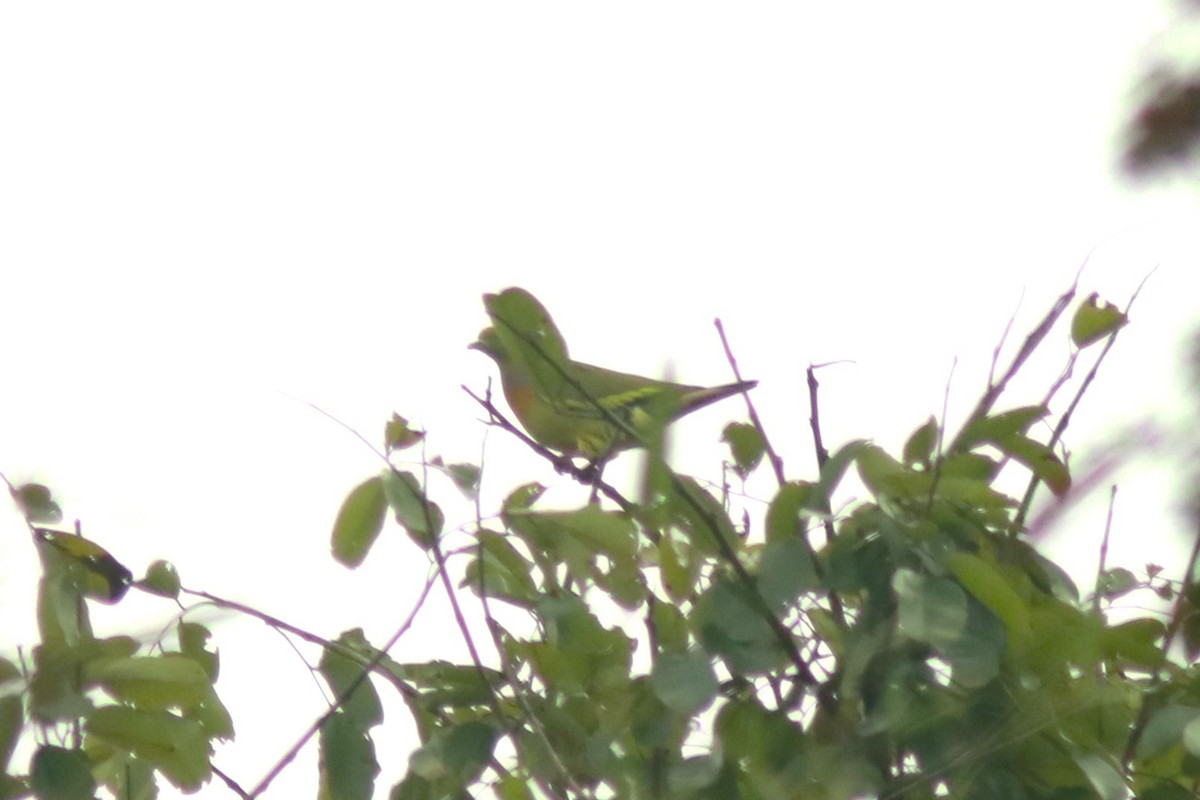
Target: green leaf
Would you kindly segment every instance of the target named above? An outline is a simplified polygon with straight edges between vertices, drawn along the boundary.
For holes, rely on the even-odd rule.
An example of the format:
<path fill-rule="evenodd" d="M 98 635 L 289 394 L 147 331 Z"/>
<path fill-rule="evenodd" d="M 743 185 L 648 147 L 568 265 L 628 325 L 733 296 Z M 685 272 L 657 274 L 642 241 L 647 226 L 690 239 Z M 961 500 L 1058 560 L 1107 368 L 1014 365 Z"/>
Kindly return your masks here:
<path fill-rule="evenodd" d="M 699 598 L 691 620 L 706 651 L 724 659 L 732 673 L 743 675 L 764 674 L 779 667 L 786 659 L 786 655 L 769 624 L 765 620 L 757 604 L 748 596 L 745 586 L 720 580 Z"/>
<path fill-rule="evenodd" d="M 707 653 L 697 648 L 680 653 L 661 653 L 654 667 L 651 680 L 655 693 L 666 706 L 682 717 L 689 717 L 708 706 L 717 694 L 719 685 Z"/>
<path fill-rule="evenodd" d="M 410 771 L 427 780 L 457 787 L 466 785 L 475 780 L 487 765 L 496 741 L 495 730 L 485 722 L 469 721 L 451 728 L 439 730 L 426 745 L 415 752 L 410 758 Z M 546 716 L 541 722 L 547 727 L 547 733 L 552 735 L 554 719 Z"/>
<path fill-rule="evenodd" d="M 87 733 L 117 748 L 128 750 L 152 764 L 177 787 L 186 791 L 198 790 L 211 776 L 208 740 L 201 724 L 161 711 L 149 711 L 120 706 L 109 706 L 93 711 L 84 724 Z"/>
<path fill-rule="evenodd" d="M 476 536 L 479 546 L 476 559 L 469 563 L 463 584 L 478 592 L 483 581 L 482 590 L 488 597 L 504 600 L 529 609 L 541 597 L 532 576 L 532 564 L 508 542 L 508 538 L 495 532 L 481 529 Z"/>
<path fill-rule="evenodd" d="M 696 582 L 700 566 L 697 559 L 692 557 L 694 550 L 686 543 L 676 541 L 674 536 L 664 534 L 657 544 L 658 559 L 662 580 L 668 596 L 675 602 L 680 603 L 690 600 L 697 590 Z"/>
<path fill-rule="evenodd" d="M 53 499 L 50 489 L 45 485 L 33 483 L 10 488 L 10 494 L 28 523 L 58 523 L 62 518 L 61 509 Z"/>
<path fill-rule="evenodd" d="M 1181 732 L 1181 739 L 1184 746 L 1190 754 L 1196 757 L 1200 757 L 1200 719 L 1194 717 L 1183 725 Z"/>
<path fill-rule="evenodd" d="M 174 599 L 178 596 L 180 589 L 180 579 L 174 566 L 169 562 L 162 560 L 157 560 L 151 564 L 141 582 L 142 587 L 153 594 Z"/>
<path fill-rule="evenodd" d="M 1081 305 L 1074 315 L 1071 328 L 1071 338 L 1076 347 L 1082 349 L 1115 333 L 1128 323 L 1128 317 L 1116 307 L 1104 301 L 1100 301 L 1098 293 L 1092 293 Z"/>
<path fill-rule="evenodd" d="M 546 491 L 546 486 L 536 482 L 532 482 L 520 486 L 513 490 L 505 499 L 502 504 L 502 513 L 511 513 L 518 510 L 530 508 Z"/>
<path fill-rule="evenodd" d="M 688 535 L 688 540 L 699 552 L 714 555 L 721 552 L 719 540 L 723 541 L 736 552 L 741 546 L 741 542 L 727 513 L 721 503 L 689 476 L 679 476 L 670 500 L 680 525 Z"/>
<path fill-rule="evenodd" d="M 929 464 L 935 447 L 937 443 L 939 429 L 935 418 L 931 415 L 927 422 L 917 429 L 906 442 L 903 449 L 903 463 L 909 466 Z"/>
<path fill-rule="evenodd" d="M 928 496 L 933 480 L 928 473 L 915 471 L 906 467 L 881 448 L 873 445 L 868 445 L 862 449 L 858 456 L 857 463 L 860 477 L 872 493 L 883 500 L 893 499 L 911 502 L 922 501 Z"/>
<path fill-rule="evenodd" d="M 1100 800 L 1126 800 L 1129 795 L 1120 767 L 1099 753 L 1074 750 L 1072 754 L 1074 761 L 1087 778 Z"/>
<path fill-rule="evenodd" d="M 441 469 L 447 474 L 458 489 L 469 499 L 473 499 L 477 497 L 480 483 L 481 471 L 478 465 L 464 462 L 460 463 L 447 464 L 438 456 L 433 459 L 431 463 Z"/>
<path fill-rule="evenodd" d="M 40 800 L 93 800 L 96 784 L 92 776 L 90 763 L 85 753 L 79 750 L 70 750 L 43 744 L 34 755 L 30 772 L 30 785 L 36 798 Z"/>
<path fill-rule="evenodd" d="M 338 713 L 328 718 L 320 728 L 320 781 L 319 800 L 369 800 L 373 795 L 375 779 L 380 771 L 373 744 L 366 731 L 344 713 Z"/>
<path fill-rule="evenodd" d="M 5 695 L 0 697 L 0 774 L 10 771 L 9 766 L 24 724 L 24 713 L 22 699 L 17 695 Z"/>
<path fill-rule="evenodd" d="M 745 479 L 761 462 L 765 452 L 765 443 L 760 433 L 756 427 L 750 424 L 734 422 L 726 426 L 721 439 L 729 444 L 734 462 L 734 466 L 736 473 Z"/>
<path fill-rule="evenodd" d="M 974 420 L 959 436 L 958 443 L 961 450 L 967 450 L 981 443 L 994 443 L 1000 440 L 1023 435 L 1033 423 L 1044 417 L 1048 412 L 1047 408 L 1041 405 L 1021 407 Z"/>
<path fill-rule="evenodd" d="M 373 477 L 363 482 L 353 490 L 343 503 L 335 522 L 331 544 L 334 559 L 345 566 L 355 568 L 362 563 L 382 529 L 387 506 L 381 478 Z"/>
<path fill-rule="evenodd" d="M 87 679 L 102 687 L 115 698 L 148 710 L 161 710 L 172 707 L 187 708 L 197 705 L 203 700 L 210 685 L 209 677 L 196 661 L 181 655 L 168 654 L 159 656 L 139 656 L 91 661 L 86 668 Z"/>
<path fill-rule="evenodd" d="M 855 462 L 863 451 L 871 445 L 865 440 L 852 440 L 831 455 L 820 470 L 820 477 L 813 495 L 813 510 L 826 514 L 830 513 L 831 503 L 830 499 L 851 464 Z"/>
<path fill-rule="evenodd" d="M 405 449 L 425 439 L 425 432 L 410 428 L 407 419 L 393 412 L 391 419 L 386 423 L 384 439 L 386 452 L 389 454 L 395 451 Z"/>
<path fill-rule="evenodd" d="M 383 472 L 381 477 L 384 495 L 398 522 L 406 531 L 411 539 L 423 549 L 429 549 L 436 538 L 440 535 L 444 522 L 444 516 L 439 506 L 427 498 L 416 477 L 410 473 L 391 469 Z"/>
<path fill-rule="evenodd" d="M 487 765 L 492 753 L 497 738 L 495 729 L 487 723 L 478 721 L 470 721 L 459 725 L 451 729 L 443 740 L 442 759 L 447 769 L 465 784 L 475 779 Z"/>
<path fill-rule="evenodd" d="M 1116 568 L 1105 571 L 1101 576 L 1096 590 L 1099 595 L 1110 600 L 1115 599 L 1139 587 L 1139 582 L 1130 570 L 1123 568 Z"/>
<path fill-rule="evenodd" d="M 619 561 L 633 560 L 637 551 L 636 525 L 623 514 L 601 510 L 597 505 L 590 504 L 576 511 L 535 512 L 524 510 L 507 511 L 503 516 L 504 520 L 534 547 L 542 551 L 549 551 L 559 544 L 562 537 L 568 537 L 581 543 L 593 554 L 602 554 Z"/>
<path fill-rule="evenodd" d="M 767 544 L 761 555 L 758 582 L 759 591 L 772 609 L 779 611 L 791 604 L 803 593 L 816 589 L 819 585 L 814 559 L 807 542 L 799 538 L 773 540 Z"/>
<path fill-rule="evenodd" d="M 1127 661 L 1145 667 L 1157 667 L 1164 661 L 1164 655 L 1157 643 L 1165 633 L 1167 627 L 1159 620 L 1144 618 L 1132 620 L 1104 630 L 1104 647 L 1109 657 Z"/>
<path fill-rule="evenodd" d="M 1047 445 L 1022 435 L 1014 435 L 1010 437 L 995 440 L 993 444 L 1031 470 L 1058 497 L 1064 496 L 1071 486 L 1071 478 L 1068 468 Z"/>
<path fill-rule="evenodd" d="M 369 678 L 360 680 L 364 671 L 363 666 L 335 649 L 326 646 L 323 650 L 318 669 L 338 699 L 343 698 L 352 685 L 357 684 L 353 692 L 342 704 L 343 715 L 359 728 L 367 729 L 381 723 L 383 719 L 382 705 L 374 686 Z M 342 633 L 334 642 L 341 647 L 362 655 L 364 661 L 371 658 L 375 652 L 365 637 L 362 630 L 357 628 Z"/>
<path fill-rule="evenodd" d="M 814 486 L 806 482 L 790 482 L 783 485 L 772 500 L 768 509 L 766 521 L 766 535 L 768 542 L 791 539 L 804 536 L 802 513 L 809 508 L 814 499 Z"/>
<path fill-rule="evenodd" d="M 210 681 L 215 683 L 219 674 L 219 656 L 214 652 L 208 651 L 205 646 L 211 634 L 207 627 L 198 623 L 180 622 L 177 631 L 181 655 L 191 659 L 201 666 Z"/>
<path fill-rule="evenodd" d="M 232 718 L 228 711 L 216 693 L 215 688 L 210 685 L 206 690 L 204 699 L 197 705 L 184 711 L 183 716 L 200 724 L 206 736 L 212 739 L 229 740 L 234 738 L 234 730 Z"/>
<path fill-rule="evenodd" d="M 687 649 L 689 638 L 687 621 L 678 607 L 668 603 L 658 602 L 653 605 L 652 612 L 652 619 L 658 648 L 665 653 L 682 653 Z"/>
<path fill-rule="evenodd" d="M 1023 648 L 1029 644 L 1032 635 L 1029 610 L 1026 604 L 1009 583 L 994 567 L 977 556 L 963 552 L 953 552 L 947 558 L 947 566 L 967 591 L 996 615 L 1003 623 L 1010 639 L 1018 647 Z"/>
<path fill-rule="evenodd" d="M 900 630 L 912 639 L 936 645 L 957 640 L 964 631 L 968 617 L 966 596 L 958 584 L 948 579 L 927 577 L 908 569 L 899 569 L 894 575 L 893 584 L 899 603 L 899 620 Z"/>
<path fill-rule="evenodd" d="M 1147 758 L 1160 755 L 1183 741 L 1184 730 L 1189 724 L 1200 717 L 1200 708 L 1176 704 L 1170 704 L 1159 709 L 1151 715 L 1138 742 L 1137 751 L 1138 758 Z M 1200 726 L 1192 732 L 1191 745 L 1188 750 L 1195 756 L 1200 757 Z"/>

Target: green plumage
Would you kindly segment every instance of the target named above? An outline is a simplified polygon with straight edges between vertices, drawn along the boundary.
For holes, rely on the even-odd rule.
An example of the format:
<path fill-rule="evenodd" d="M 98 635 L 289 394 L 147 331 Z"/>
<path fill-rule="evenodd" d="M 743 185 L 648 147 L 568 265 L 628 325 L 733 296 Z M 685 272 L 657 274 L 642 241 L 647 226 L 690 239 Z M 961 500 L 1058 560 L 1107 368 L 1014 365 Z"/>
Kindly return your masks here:
<path fill-rule="evenodd" d="M 514 288 L 483 298 L 494 326 L 484 330 L 472 347 L 492 357 L 499 366 L 506 400 L 526 431 L 540 444 L 569 456 L 578 455 L 601 460 L 618 451 L 639 446 L 661 426 L 699 408 L 755 387 L 755 380 L 708 388 L 678 384 L 620 372 L 569 360 L 565 342 L 542 305 L 525 290 Z"/>

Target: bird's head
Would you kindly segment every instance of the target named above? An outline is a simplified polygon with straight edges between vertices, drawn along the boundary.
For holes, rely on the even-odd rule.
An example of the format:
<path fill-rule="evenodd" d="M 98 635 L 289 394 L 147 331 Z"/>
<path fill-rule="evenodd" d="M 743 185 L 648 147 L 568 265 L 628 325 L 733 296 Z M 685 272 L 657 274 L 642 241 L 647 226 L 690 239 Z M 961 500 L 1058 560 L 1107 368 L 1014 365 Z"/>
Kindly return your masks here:
<path fill-rule="evenodd" d="M 504 364 L 508 359 L 508 354 L 499 336 L 493 327 L 486 327 L 480 333 L 476 341 L 469 345 L 468 348 L 478 350 L 491 358 L 498 364 Z"/>

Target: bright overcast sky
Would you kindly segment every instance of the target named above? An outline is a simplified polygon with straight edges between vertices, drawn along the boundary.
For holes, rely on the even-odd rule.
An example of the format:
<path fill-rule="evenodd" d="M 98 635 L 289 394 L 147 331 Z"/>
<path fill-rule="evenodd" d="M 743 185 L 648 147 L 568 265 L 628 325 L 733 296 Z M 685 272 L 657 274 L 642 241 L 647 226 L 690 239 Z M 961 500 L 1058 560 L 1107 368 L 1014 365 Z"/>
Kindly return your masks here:
<path fill-rule="evenodd" d="M 1171 404 L 1180 342 L 1196 311 L 1196 262 L 1177 244 L 1196 218 L 1196 188 L 1136 188 L 1119 177 L 1117 141 L 1140 73 L 1172 17 L 1164 5 L 1067 1 L 969 5 L 960 2 L 776 3 L 9 3 L 0 7 L 0 308 L 7 382 L 0 404 L 0 467 L 11 479 L 49 482 L 69 515 L 138 573 L 156 557 L 174 561 L 186 585 L 237 599 L 328 636 L 359 624 L 379 643 L 407 613 L 425 570 L 424 558 L 394 530 L 357 574 L 328 560 L 328 530 L 344 493 L 380 466 L 353 435 L 305 405 L 310 401 L 375 440 L 393 409 L 429 429 L 429 453 L 477 461 L 485 431 L 460 383 L 483 389 L 492 364 L 464 347 L 484 324 L 480 293 L 523 284 L 547 303 L 580 359 L 704 384 L 730 379 L 711 321 L 720 315 L 793 478 L 813 474 L 802 371 L 809 362 L 853 361 L 822 373 L 827 443 L 868 435 L 893 448 L 941 404 L 953 362 L 952 411 L 978 396 L 996 341 L 1014 310 L 1021 334 L 1093 254 L 1080 285 L 1121 304 L 1157 265 L 1071 443 L 1083 454 L 1114 426 Z M 321 708 L 322 698 L 290 647 L 260 625 L 225 618 L 217 623 L 225 669 L 219 686 L 240 732 L 216 763 L 250 786 Z M 33 641 L 34 553 L 17 514 L 0 513 L 0 650 Z M 525 479 L 559 479 L 496 434 L 487 441 L 491 497 Z M 438 602 L 396 657 L 463 657 Z M 719 476 L 716 436 L 733 405 L 686 422 L 687 449 L 707 477 Z M 404 769 L 402 708 L 391 704 L 381 795 Z M 269 797 L 311 796 L 316 789 L 312 761 L 298 762 Z M 131 596 L 133 605 L 148 637 L 172 614 L 166 602 Z M 1143 517 L 1130 498 L 1128 524 Z"/>

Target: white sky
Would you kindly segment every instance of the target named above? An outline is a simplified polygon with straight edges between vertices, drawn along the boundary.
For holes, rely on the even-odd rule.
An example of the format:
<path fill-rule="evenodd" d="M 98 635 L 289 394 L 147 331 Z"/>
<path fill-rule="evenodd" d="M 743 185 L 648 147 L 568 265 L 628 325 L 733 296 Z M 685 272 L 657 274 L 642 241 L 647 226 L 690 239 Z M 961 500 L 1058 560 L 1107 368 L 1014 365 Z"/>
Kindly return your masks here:
<path fill-rule="evenodd" d="M 479 295 L 517 283 L 543 298 L 581 360 L 703 384 L 730 379 L 711 321 L 720 314 L 792 477 L 813 474 L 802 369 L 811 362 L 853 360 L 822 373 L 826 443 L 871 435 L 893 449 L 940 404 L 955 357 L 952 411 L 978 396 L 996 340 L 1015 308 L 1020 335 L 1068 284 L 1093 247 L 1081 286 L 1120 303 L 1158 265 L 1071 441 L 1082 456 L 1118 425 L 1171 407 L 1179 389 L 1177 345 L 1195 319 L 1194 187 L 1138 189 L 1119 179 L 1115 142 L 1138 74 L 1171 18 L 1166 7 L 1074 1 L 973 6 L 950 2 L 826 4 L 768 3 L 204 3 L 4 4 L 0 10 L 0 316 L 7 384 L 0 398 L 0 467 L 11 479 L 47 481 L 84 529 L 138 573 L 156 557 L 174 561 L 186 585 L 240 600 L 327 636 L 357 624 L 381 642 L 406 614 L 425 570 L 424 558 L 394 529 L 355 574 L 328 560 L 328 529 L 345 492 L 379 466 L 359 441 L 304 404 L 311 401 L 375 440 L 393 409 L 429 429 L 429 454 L 477 461 L 485 432 L 460 383 L 482 390 L 492 365 L 464 347 L 485 323 Z M 322 698 L 289 646 L 258 624 L 225 619 L 218 626 L 224 669 L 219 687 L 240 732 L 216 763 L 250 787 L 322 707 Z M 0 650 L 32 641 L 35 556 L 16 512 L 0 512 Z M 1176 542 L 1145 526 L 1147 507 L 1170 507 L 1162 486 L 1127 478 L 1117 516 L 1130 558 L 1169 557 Z M 718 428 L 738 408 L 724 405 L 682 424 L 676 461 L 712 479 L 719 476 Z M 497 434 L 489 437 L 490 497 L 530 477 L 570 487 Z M 463 657 L 439 600 L 396 657 Z M 405 767 L 403 709 L 393 703 L 381 742 L 381 797 Z M 267 797 L 312 796 L 312 759 L 295 764 Z M 138 597 L 127 602 L 148 635 L 171 616 L 167 603 Z M 1082 574 L 1093 568 L 1098 521 L 1085 516 L 1078 548 Z"/>

